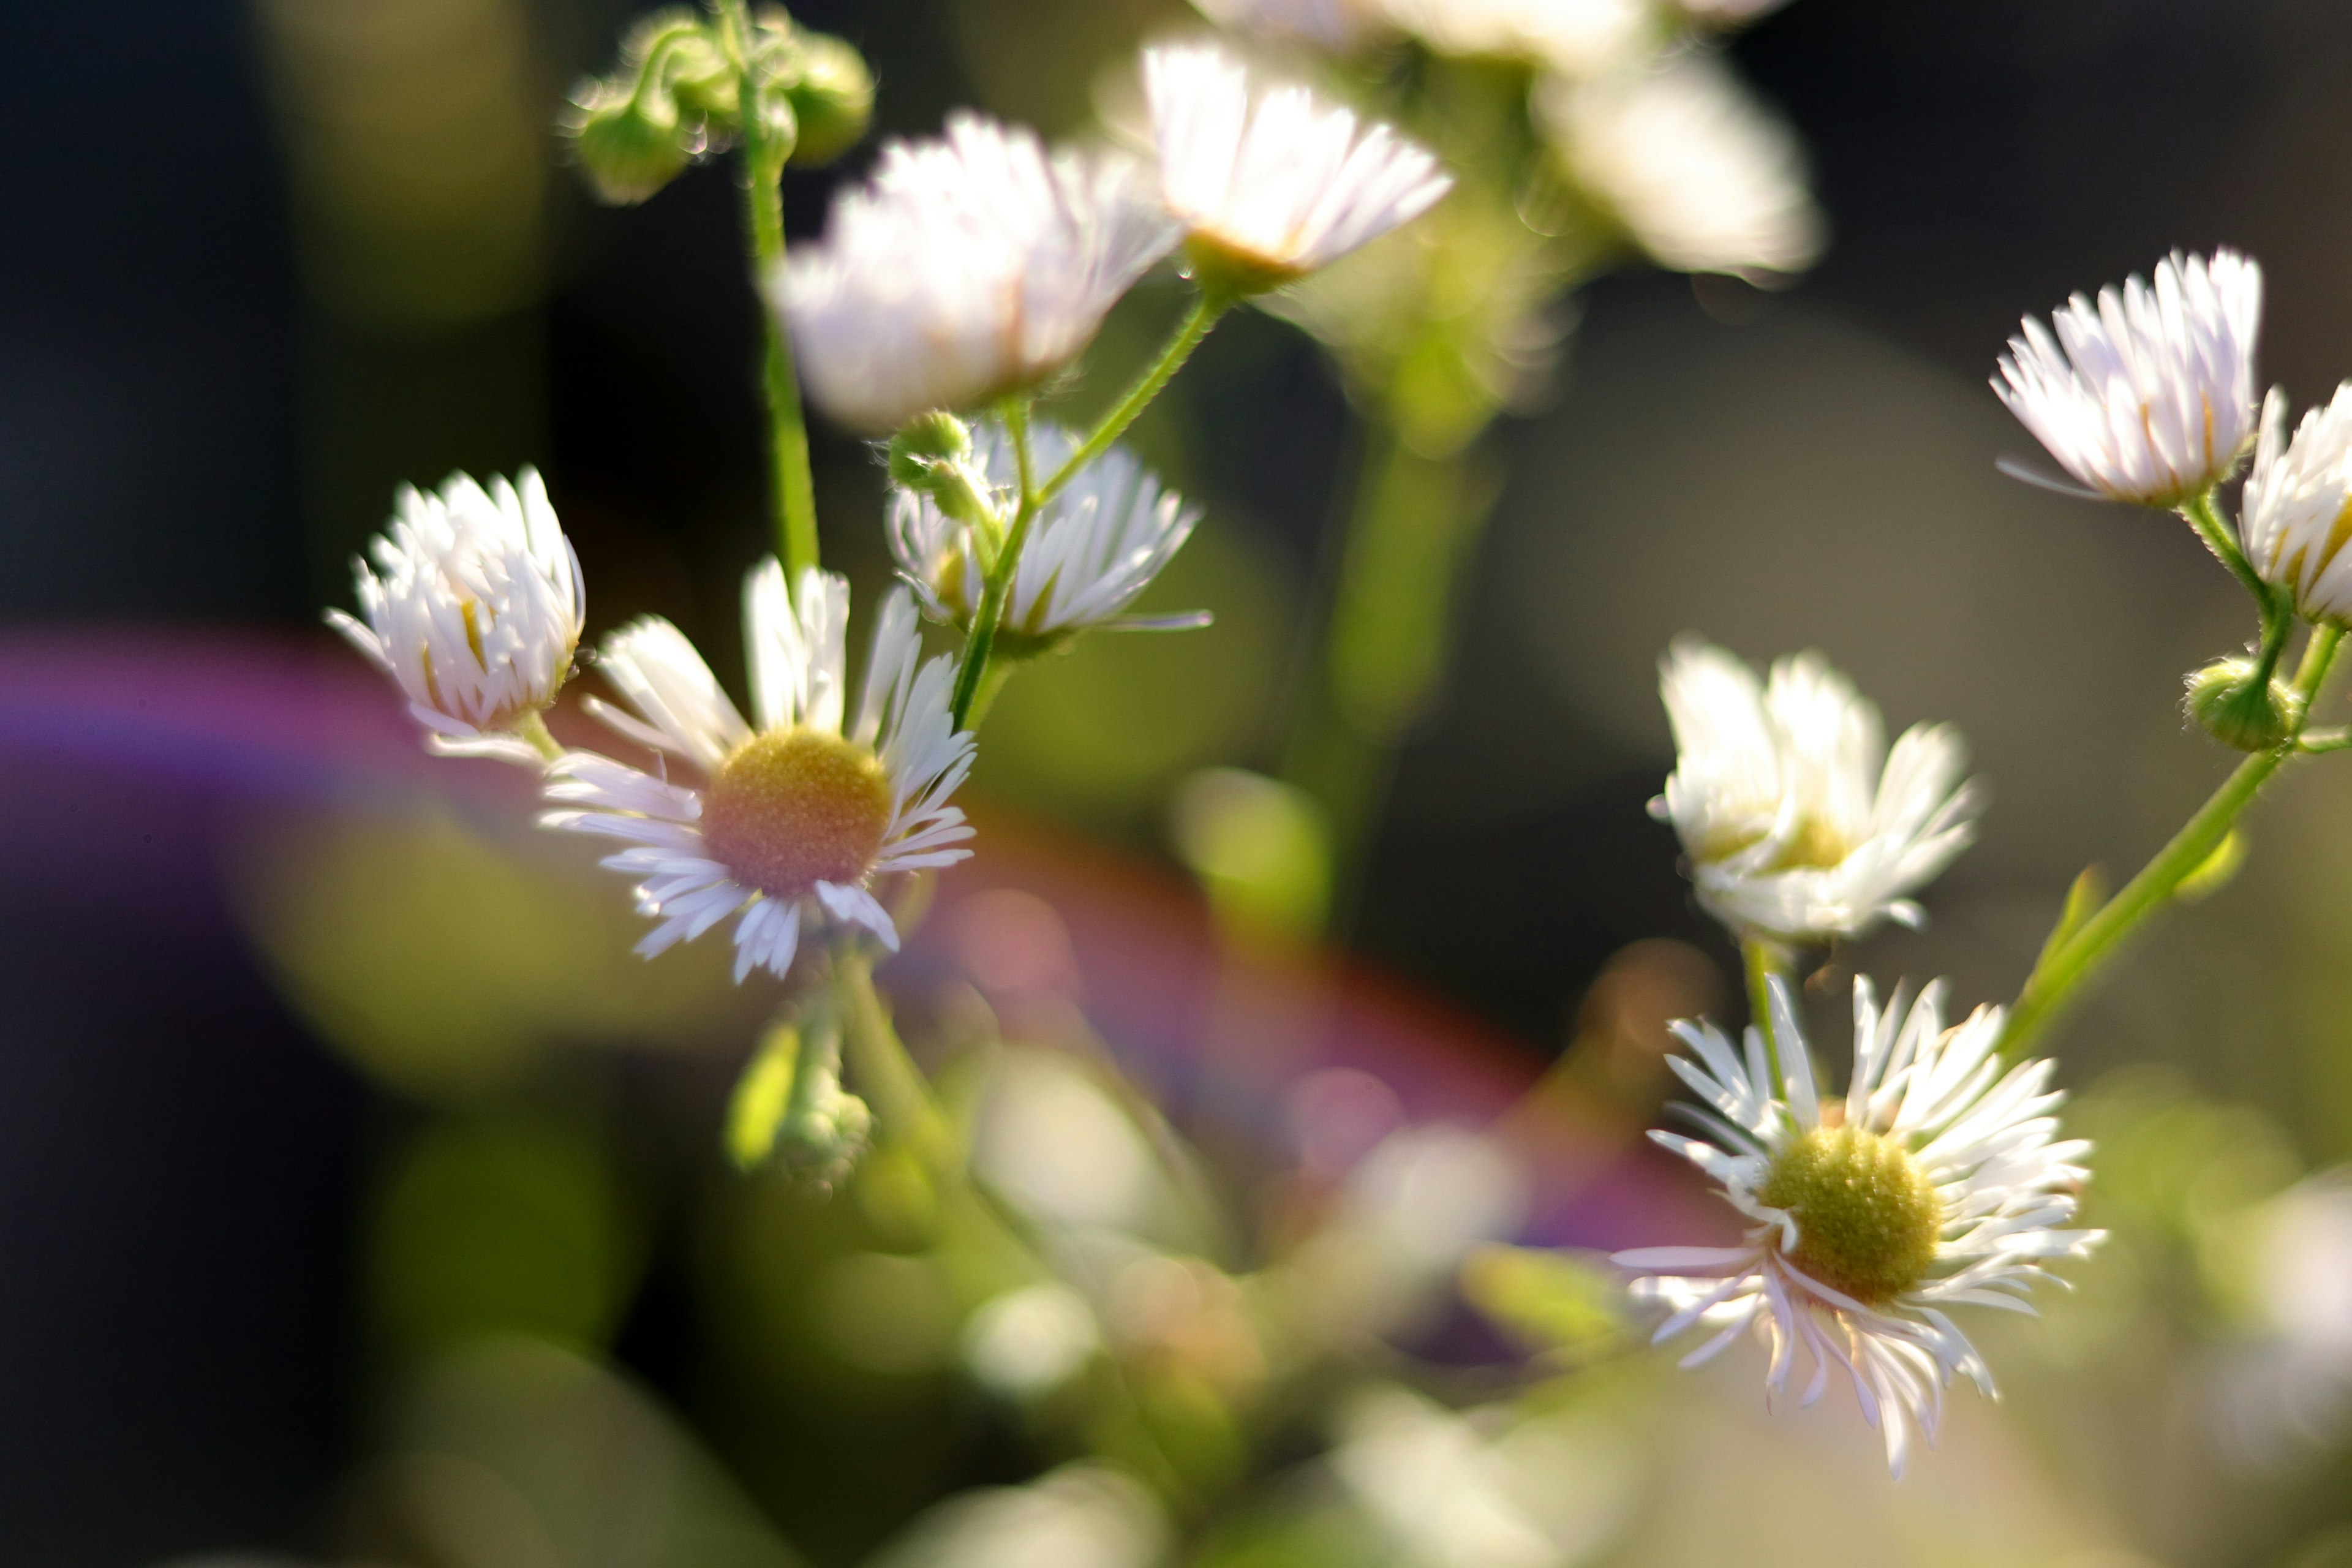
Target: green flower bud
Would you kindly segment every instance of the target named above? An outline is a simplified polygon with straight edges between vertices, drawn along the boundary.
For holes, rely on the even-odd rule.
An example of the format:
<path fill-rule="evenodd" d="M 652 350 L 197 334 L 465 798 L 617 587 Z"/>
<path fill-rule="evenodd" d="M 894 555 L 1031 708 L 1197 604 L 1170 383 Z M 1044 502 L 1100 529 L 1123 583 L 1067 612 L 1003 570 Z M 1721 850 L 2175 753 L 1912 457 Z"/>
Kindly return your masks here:
<path fill-rule="evenodd" d="M 601 82 L 583 93 L 569 128 L 581 166 L 602 199 L 615 205 L 634 205 L 651 197 L 685 169 L 694 155 L 693 142 L 680 122 L 675 103 L 663 92 L 635 93 Z"/>
<path fill-rule="evenodd" d="M 870 69 L 857 51 L 843 39 L 826 35 L 804 32 L 797 34 L 798 70 L 786 79 L 785 89 L 799 131 L 791 162 L 802 165 L 822 165 L 838 157 L 863 138 L 871 121 L 875 88 Z"/>
<path fill-rule="evenodd" d="M 892 437 L 887 449 L 887 469 L 892 481 L 905 489 L 930 496 L 947 517 L 969 525 L 978 525 L 993 532 L 1001 523 L 992 488 L 971 460 L 973 448 L 971 431 L 959 417 L 940 410 L 917 416 Z"/>
<path fill-rule="evenodd" d="M 2276 679 L 2260 679 L 2255 660 L 2232 657 L 2211 663 L 2189 677 L 2185 708 L 2189 716 L 2221 742 L 2242 752 L 2268 751 L 2284 742 L 2294 731 L 2294 702 L 2289 689 Z"/>

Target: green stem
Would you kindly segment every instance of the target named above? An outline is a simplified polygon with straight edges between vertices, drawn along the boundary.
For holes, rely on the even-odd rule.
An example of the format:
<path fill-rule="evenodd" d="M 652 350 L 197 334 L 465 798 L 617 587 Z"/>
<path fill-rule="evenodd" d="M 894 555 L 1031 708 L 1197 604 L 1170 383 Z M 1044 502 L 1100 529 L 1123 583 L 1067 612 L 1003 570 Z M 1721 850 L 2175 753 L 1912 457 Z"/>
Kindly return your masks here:
<path fill-rule="evenodd" d="M 1157 359 L 1104 417 L 1091 435 L 1039 489 L 1036 500 L 1043 506 L 1114 442 L 1155 399 L 1234 301 L 1230 295 L 1202 289 Z"/>
<path fill-rule="evenodd" d="M 874 985 L 872 955 L 860 952 L 837 960 L 835 987 L 844 1003 L 844 1044 L 856 1089 L 872 1105 L 886 1141 L 909 1146 L 937 1170 L 961 1166 L 946 1116 L 933 1099 L 928 1083 L 906 1050 Z"/>
<path fill-rule="evenodd" d="M 2012 1006 L 2001 1040 L 2001 1054 L 2013 1060 L 2021 1057 L 2085 982 L 2110 960 L 2122 942 L 2175 893 L 2183 881 L 2209 860 L 2268 781 L 2298 749 L 2301 727 L 2325 679 L 2344 633 L 2335 627 L 2315 629 L 2294 681 L 2296 735 L 2273 750 L 2248 755 L 2171 840 L 2113 898 L 2067 939 L 2044 953 Z"/>
<path fill-rule="evenodd" d="M 796 592 L 802 572 L 819 565 L 820 556 L 809 444 L 791 345 L 779 312 L 763 303 L 762 389 L 768 414 L 772 510 L 788 584 Z M 722 30 L 739 73 L 739 102 L 743 138 L 745 216 L 753 286 L 761 293 L 784 265 L 786 251 L 781 195 L 781 176 L 793 151 L 792 137 L 780 134 L 760 111 L 761 88 L 754 64 L 754 33 L 744 0 L 726 0 Z"/>
<path fill-rule="evenodd" d="M 541 712 L 534 710 L 514 721 L 511 727 L 513 732 L 532 745 L 545 761 L 552 763 L 563 757 L 565 748 L 551 735 Z"/>
<path fill-rule="evenodd" d="M 976 701 L 989 669 L 994 644 L 1030 529 L 1043 503 L 1034 481 L 1026 404 L 1015 402 L 1005 408 L 1005 423 L 1014 447 L 1021 492 L 1013 521 L 984 579 L 981 601 L 971 621 L 952 695 L 950 718 L 957 730 L 970 729 Z"/>
<path fill-rule="evenodd" d="M 1759 935 L 1747 934 L 1740 939 L 1751 1023 L 1761 1033 L 1771 1079 L 1770 1091 L 1777 1097 L 1784 1091 L 1785 1082 L 1772 1018 L 1770 980 L 1777 977 L 1785 981 L 1791 972 L 1792 955 L 1786 946 Z"/>

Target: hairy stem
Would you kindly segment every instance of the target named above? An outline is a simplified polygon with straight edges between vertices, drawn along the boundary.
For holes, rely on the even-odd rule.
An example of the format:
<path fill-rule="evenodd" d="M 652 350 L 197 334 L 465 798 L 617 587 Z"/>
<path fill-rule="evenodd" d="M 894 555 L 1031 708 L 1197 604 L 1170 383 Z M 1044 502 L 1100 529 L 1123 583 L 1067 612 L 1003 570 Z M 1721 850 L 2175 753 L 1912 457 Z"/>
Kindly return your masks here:
<path fill-rule="evenodd" d="M 2021 1057 L 2084 985 L 2113 955 L 2123 941 L 2177 891 L 2183 881 L 2210 859 L 2269 780 L 2299 748 L 2301 730 L 2344 634 L 2334 627 L 2314 630 L 2294 684 L 2296 733 L 2275 749 L 2248 755 L 2170 841 L 2112 899 L 2069 937 L 2044 953 L 2012 1006 L 2001 1040 L 2001 1053 L 2011 1060 Z"/>
<path fill-rule="evenodd" d="M 1741 944 L 1751 1025 L 1759 1030 L 1763 1039 L 1773 1095 L 1784 1092 L 1786 1079 L 1782 1069 L 1772 1017 L 1770 979 L 1787 980 L 1792 972 L 1793 955 L 1786 946 L 1770 939 L 1751 933 L 1742 936 Z"/>
<path fill-rule="evenodd" d="M 1036 499 L 1040 506 L 1050 500 L 1123 434 L 1159 395 L 1233 303 L 1231 296 L 1202 290 L 1158 357 L 1061 467 L 1039 487 Z"/>
<path fill-rule="evenodd" d="M 958 730 L 970 728 L 976 701 L 987 676 L 996 637 L 1031 527 L 1043 501 L 1034 481 L 1026 402 L 1015 402 L 1005 408 L 1005 425 L 1014 447 L 1021 490 L 1013 522 L 984 579 L 981 602 L 972 618 L 953 690 L 950 718 Z"/>

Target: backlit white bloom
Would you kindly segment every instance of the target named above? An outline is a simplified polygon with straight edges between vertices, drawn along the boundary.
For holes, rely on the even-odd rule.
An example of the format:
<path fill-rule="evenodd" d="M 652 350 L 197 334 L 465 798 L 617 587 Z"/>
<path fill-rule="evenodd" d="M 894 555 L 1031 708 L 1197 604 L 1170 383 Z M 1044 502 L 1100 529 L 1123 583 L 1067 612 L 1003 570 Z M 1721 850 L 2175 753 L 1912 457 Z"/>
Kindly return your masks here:
<path fill-rule="evenodd" d="M 879 877 L 960 861 L 971 830 L 948 799 L 971 770 L 974 740 L 950 724 L 951 655 L 921 663 L 917 612 L 903 589 L 885 602 L 854 719 L 847 712 L 844 647 L 849 606 L 846 580 L 813 570 L 803 574 L 797 606 L 787 598 L 782 568 L 772 558 L 751 574 L 745 584 L 745 626 L 756 727 L 746 723 L 683 634 L 658 617 L 640 620 L 610 638 L 597 665 L 635 710 L 634 717 L 597 702 L 593 710 L 622 734 L 700 769 L 708 782 L 697 789 L 593 752 L 572 752 L 550 766 L 542 826 L 614 838 L 629 846 L 601 863 L 642 879 L 635 891 L 640 912 L 660 922 L 635 950 L 649 958 L 736 915 L 737 981 L 757 965 L 785 975 L 805 931 L 858 927 L 895 952 L 898 940 L 894 921 L 869 889 Z"/>
<path fill-rule="evenodd" d="M 1916 926 L 1924 915 L 1906 895 L 1939 873 L 1972 838 L 1976 801 L 1960 778 L 1964 752 L 1958 733 L 1946 725 L 1914 725 L 1887 752 L 1878 710 L 1817 653 L 1779 659 L 1766 686 L 1737 657 L 1696 638 L 1677 639 L 1662 662 L 1662 691 L 1677 745 L 1677 764 L 1650 812 L 1675 824 L 1702 905 L 1738 931 L 1800 942 L 1861 934 L 1885 919 Z"/>
<path fill-rule="evenodd" d="M 1111 306 L 1175 242 L 1176 231 L 1151 196 L 1149 179 L 1124 156 L 1046 150 L 1034 132 L 970 113 L 956 114 L 940 140 L 887 144 L 871 182 L 836 196 L 823 242 L 798 249 L 770 284 L 771 301 L 788 321 L 799 364 L 814 402 L 844 425 L 880 434 L 933 408 L 967 409 L 1035 383 L 1064 367 L 1090 342 Z"/>
<path fill-rule="evenodd" d="M 1321 104 L 1304 87 L 1275 86 L 1253 96 L 1246 69 L 1214 47 L 1147 48 L 1142 58 L 1163 202 L 1188 232 L 1187 255 L 1203 279 L 1237 292 L 1258 292 L 1301 278 L 1423 213 L 1451 187 L 1431 153 L 1382 123 L 1360 128 L 1352 110 Z"/>
<path fill-rule="evenodd" d="M 1553 77 L 1538 89 L 1538 110 L 1553 132 L 1572 178 L 1659 262 L 1680 271 L 1737 274 L 1798 271 L 1818 258 L 1824 241 L 1824 221 L 1810 197 L 1801 146 L 1792 131 L 1757 100 L 1718 59 L 1686 55 L 1660 68 L 1581 80 Z"/>
<path fill-rule="evenodd" d="M 1393 23 L 1443 54 L 1524 57 L 1564 74 L 1580 75 L 1618 67 L 1659 43 L 1657 22 L 1648 0 L 1380 0 Z"/>
<path fill-rule="evenodd" d="M 2347 382 L 2327 406 L 2306 411 L 2290 444 L 2284 437 L 2286 401 L 2276 389 L 2267 398 L 2256 455 L 2241 500 L 2241 534 L 2248 558 L 2265 580 L 2292 591 L 2303 616 L 2340 625 L 2352 624 L 2352 556 L 2344 547 L 2352 538 L 2352 382 Z"/>
<path fill-rule="evenodd" d="M 559 524 L 537 470 L 525 468 L 513 484 L 499 477 L 487 491 L 468 476 L 454 475 L 433 495 L 403 486 L 389 529 L 371 543 L 368 561 L 354 561 L 357 595 L 364 621 L 331 609 L 327 621 L 401 685 L 434 750 L 452 754 L 487 755 L 537 763 L 538 752 L 503 731 L 551 705 L 569 673 L 584 618 L 584 591 L 577 559 Z"/>
<path fill-rule="evenodd" d="M 1959 1373 L 1993 1395 L 1990 1372 L 1945 1310 L 1964 1303 L 2033 1314 L 2022 1298 L 2053 1258 L 2084 1257 L 2105 1233 L 2071 1228 L 2090 1144 L 2054 1139 L 2063 1093 L 2048 1089 L 2053 1064 L 2037 1059 L 2005 1068 L 1996 1052 L 2004 1012 L 1982 1006 L 1957 1028 L 1944 1028 L 1942 982 L 1931 984 L 1907 1010 L 1900 988 L 1882 1012 L 1866 977 L 1853 984 L 1855 1067 L 1848 1093 L 1825 1102 L 1785 984 L 1772 981 L 1770 1019 L 1783 1075 L 1774 1083 L 1762 1035 L 1751 1026 L 1742 1050 L 1711 1026 L 1680 1021 L 1672 1026 L 1691 1052 L 1668 1062 L 1705 1103 L 1693 1113 L 1712 1142 L 1654 1130 L 1652 1138 L 1703 1169 L 1753 1226 L 1738 1247 L 1663 1247 L 1619 1253 L 1612 1261 L 1641 1275 L 1633 1289 L 1672 1309 L 1654 1338 L 1660 1342 L 1701 1323 L 1715 1332 L 1681 1364 L 1700 1365 L 1752 1328 L 1769 1349 L 1768 1389 L 1784 1394 L 1801 1349 L 1812 1367 L 1801 1403 L 1818 1399 L 1834 1365 L 1848 1373 L 1866 1419 L 1884 1433 L 1890 1468 L 1901 1474 L 1914 1422 L 1934 1441 L 1945 1387 Z"/>
<path fill-rule="evenodd" d="M 1189 537 L 1201 513 L 1159 482 L 1130 451 L 1115 446 L 1081 470 L 1034 519 L 1006 605 L 1002 627 L 1024 638 L 1045 639 L 1112 621 L 1140 594 Z M 983 540 L 975 527 L 949 518 L 930 495 L 902 489 L 892 497 L 888 535 L 899 567 L 933 618 L 964 626 L 977 611 L 993 542 Z M 1016 492 L 1020 478 L 1013 445 L 1003 426 L 991 421 L 977 427 L 971 462 L 991 487 Z M 1071 432 L 1049 423 L 1031 430 L 1032 468 L 1040 479 L 1057 471 L 1080 444 Z M 1204 616 L 1144 623 L 1158 628 L 1204 624 Z"/>
<path fill-rule="evenodd" d="M 2137 277 L 2102 290 L 2095 303 L 2079 293 L 2053 313 L 2050 329 L 2030 316 L 1998 366 L 1995 392 L 2060 463 L 2081 482 L 2113 499 L 2168 507 L 2227 478 L 2254 431 L 2256 396 L 2253 358 L 2262 310 L 2262 273 L 2256 262 L 2225 248 L 2208 258 L 2174 254 L 2156 268 L 2153 287 Z"/>
<path fill-rule="evenodd" d="M 1345 53 L 1379 31 L 1378 0 L 1192 0 L 1197 9 L 1218 25 L 1240 33 L 1265 37 L 1298 39 L 1329 51 Z"/>
<path fill-rule="evenodd" d="M 2254 1332 L 2244 1342 L 2228 1348 L 2216 1369 L 2221 1435 L 2237 1454 L 2261 1462 L 2280 1463 L 2340 1439 L 2352 1411 L 2352 1171 L 2338 1167 L 2297 1184 L 2232 1224 L 2233 1230 L 2254 1237 L 2248 1258 Z"/>

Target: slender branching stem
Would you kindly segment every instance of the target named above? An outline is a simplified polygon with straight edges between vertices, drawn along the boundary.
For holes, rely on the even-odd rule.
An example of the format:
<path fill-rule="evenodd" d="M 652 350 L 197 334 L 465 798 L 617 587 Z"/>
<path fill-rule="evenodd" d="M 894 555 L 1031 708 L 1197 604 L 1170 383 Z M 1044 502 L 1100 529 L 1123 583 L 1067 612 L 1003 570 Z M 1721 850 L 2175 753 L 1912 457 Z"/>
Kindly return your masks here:
<path fill-rule="evenodd" d="M 514 721 L 511 727 L 513 732 L 530 744 L 545 761 L 551 763 L 561 759 L 564 753 L 564 748 L 551 733 L 541 713 L 535 710 Z"/>
<path fill-rule="evenodd" d="M 981 600 L 968 631 L 951 700 L 951 718 L 957 729 L 969 729 L 975 704 L 989 671 L 994 644 L 1031 526 L 1043 503 L 1034 479 L 1026 401 L 1014 401 L 1007 405 L 1003 416 L 1015 454 L 1020 490 L 1013 521 L 985 576 Z"/>
<path fill-rule="evenodd" d="M 843 1015 L 845 1055 L 858 1090 L 874 1108 L 884 1141 L 907 1146 L 935 1169 L 961 1169 L 948 1118 L 933 1098 L 929 1085 L 907 1051 L 874 984 L 872 954 L 854 951 L 837 959 L 834 983 Z"/>
<path fill-rule="evenodd" d="M 2314 704 L 2344 634 L 2336 628 L 2322 626 L 2313 632 L 2294 684 L 2294 721 L 2299 731 L 2276 748 L 2248 755 L 2170 841 L 2111 900 L 2066 939 L 2047 950 L 2026 983 L 2010 1014 L 2000 1044 L 2003 1056 L 2017 1059 L 2135 930 L 2176 893 L 2186 879 L 2209 861 L 2272 776 L 2302 748 L 2301 725 Z"/>
<path fill-rule="evenodd" d="M 1786 1081 L 1781 1066 L 1772 1016 L 1770 980 L 1777 978 L 1787 980 L 1793 969 L 1793 955 L 1786 946 L 1768 937 L 1750 933 L 1742 936 L 1741 944 L 1751 1023 L 1762 1035 L 1774 1094 L 1783 1092 Z"/>
<path fill-rule="evenodd" d="M 763 307 L 762 392 L 767 412 L 772 520 L 788 585 L 796 593 L 801 573 L 820 563 L 819 542 L 807 432 L 789 337 L 778 311 Z M 720 30 L 739 74 L 739 99 L 742 132 L 744 208 L 753 287 L 760 293 L 782 268 L 786 256 L 781 193 L 782 174 L 794 147 L 792 134 L 769 122 L 761 111 L 752 25 L 744 0 L 723 0 Z"/>
<path fill-rule="evenodd" d="M 1069 458 L 1039 487 L 1037 499 L 1040 505 L 1049 500 L 1122 435 L 1160 394 L 1234 301 L 1230 295 L 1202 290 L 1158 357 Z"/>

